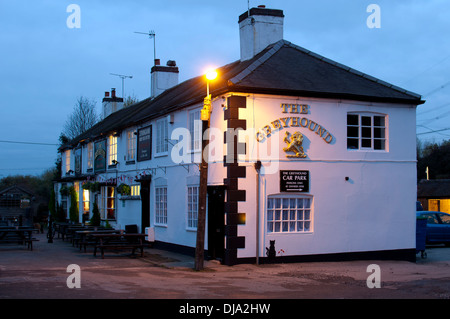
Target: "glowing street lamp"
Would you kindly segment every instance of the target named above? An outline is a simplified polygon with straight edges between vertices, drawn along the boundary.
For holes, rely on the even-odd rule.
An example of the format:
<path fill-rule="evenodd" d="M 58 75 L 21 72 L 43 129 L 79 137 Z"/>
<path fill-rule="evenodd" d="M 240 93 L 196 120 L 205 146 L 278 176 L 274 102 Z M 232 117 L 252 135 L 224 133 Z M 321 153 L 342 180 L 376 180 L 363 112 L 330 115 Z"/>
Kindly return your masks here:
<path fill-rule="evenodd" d="M 216 70 L 211 70 L 207 72 L 206 72 L 205 76 L 207 80 L 207 95 L 204 99 L 203 108 L 201 111 L 201 120 L 204 121 L 209 121 L 209 119 L 211 111 L 211 96 L 209 92 L 209 82 L 214 80 L 216 79 L 218 74 Z"/>
<path fill-rule="evenodd" d="M 202 147 L 200 171 L 199 200 L 197 230 L 197 235 L 195 257 L 195 270 L 203 270 L 204 254 L 205 230 L 206 219 L 207 191 L 207 183 L 208 167 L 207 152 L 204 152 L 208 142 L 205 138 L 205 133 L 208 129 L 211 110 L 211 96 L 209 92 L 209 82 L 217 78 L 217 73 L 215 70 L 206 72 L 207 86 L 207 95 L 204 99 L 203 107 L 201 111 L 202 129 Z"/>

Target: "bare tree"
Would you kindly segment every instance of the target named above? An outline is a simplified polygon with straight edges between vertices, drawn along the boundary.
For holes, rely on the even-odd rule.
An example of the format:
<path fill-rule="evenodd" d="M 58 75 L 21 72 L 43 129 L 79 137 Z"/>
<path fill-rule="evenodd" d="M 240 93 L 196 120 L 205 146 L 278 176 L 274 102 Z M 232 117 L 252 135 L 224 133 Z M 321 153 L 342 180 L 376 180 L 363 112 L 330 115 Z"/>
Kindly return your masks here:
<path fill-rule="evenodd" d="M 95 107 L 96 102 L 82 96 L 77 99 L 77 103 L 76 103 L 72 112 L 69 116 L 64 126 L 63 133 L 66 136 L 70 139 L 72 139 L 83 133 L 99 121 L 99 116 L 96 112 Z"/>
<path fill-rule="evenodd" d="M 132 97 L 130 94 L 125 100 L 124 98 L 124 107 L 127 107 L 136 103 L 140 101 L 138 99 L 133 93 Z"/>

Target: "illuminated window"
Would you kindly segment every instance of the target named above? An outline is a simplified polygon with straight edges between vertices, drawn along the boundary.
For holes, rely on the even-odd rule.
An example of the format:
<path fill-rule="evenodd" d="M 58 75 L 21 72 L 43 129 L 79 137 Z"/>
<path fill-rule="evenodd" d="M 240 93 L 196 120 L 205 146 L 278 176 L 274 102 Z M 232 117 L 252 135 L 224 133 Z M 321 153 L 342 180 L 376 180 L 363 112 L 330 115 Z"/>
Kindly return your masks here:
<path fill-rule="evenodd" d="M 269 196 L 267 204 L 267 233 L 273 233 L 312 232 L 312 198 L 303 196 L 289 196 L 284 197 L 280 196 Z"/>
<path fill-rule="evenodd" d="M 140 196 L 140 185 L 131 185 L 131 196 Z"/>
<path fill-rule="evenodd" d="M 198 211 L 199 191 L 199 187 L 197 186 L 188 187 L 188 200 L 187 221 L 187 225 L 189 229 L 197 229 Z"/>
<path fill-rule="evenodd" d="M 103 219 L 114 220 L 116 217 L 115 212 L 116 214 L 115 195 L 115 187 L 111 187 L 107 186 L 109 187 L 101 187 L 101 199 L 100 208 L 101 216 Z"/>
<path fill-rule="evenodd" d="M 88 214 L 89 214 L 89 198 L 90 194 L 88 189 L 83 189 L 83 213 Z"/>
<path fill-rule="evenodd" d="M 162 225 L 167 225 L 167 187 L 156 187 L 155 190 L 155 202 L 156 208 L 155 219 L 155 223 Z"/>
<path fill-rule="evenodd" d="M 67 173 L 70 169 L 70 150 L 66 150 L 65 153 L 65 170 Z"/>
<path fill-rule="evenodd" d="M 116 137 L 112 135 L 110 137 L 109 135 L 108 146 L 108 165 L 115 165 L 117 160 L 117 137 Z"/>
<path fill-rule="evenodd" d="M 386 122 L 387 119 L 385 115 L 355 114 L 349 113 L 347 116 L 347 149 L 352 150 L 386 150 L 386 143 L 387 129 Z"/>

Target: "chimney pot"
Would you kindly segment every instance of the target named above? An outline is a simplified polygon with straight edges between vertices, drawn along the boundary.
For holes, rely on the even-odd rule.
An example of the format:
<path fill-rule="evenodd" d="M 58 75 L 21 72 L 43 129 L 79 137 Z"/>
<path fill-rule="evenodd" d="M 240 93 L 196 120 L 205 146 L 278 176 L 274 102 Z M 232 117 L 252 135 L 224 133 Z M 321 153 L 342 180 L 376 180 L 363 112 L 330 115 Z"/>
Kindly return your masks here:
<path fill-rule="evenodd" d="M 109 97 L 109 93 L 107 90 L 105 93 L 105 97 L 108 98 Z"/>
<path fill-rule="evenodd" d="M 265 8 L 265 5 L 258 5 L 258 8 Z"/>
<path fill-rule="evenodd" d="M 155 59 L 154 62 L 155 65 L 160 65 L 160 59 Z"/>
<path fill-rule="evenodd" d="M 111 93 L 112 98 L 115 98 L 116 96 L 115 88 L 112 88 Z"/>

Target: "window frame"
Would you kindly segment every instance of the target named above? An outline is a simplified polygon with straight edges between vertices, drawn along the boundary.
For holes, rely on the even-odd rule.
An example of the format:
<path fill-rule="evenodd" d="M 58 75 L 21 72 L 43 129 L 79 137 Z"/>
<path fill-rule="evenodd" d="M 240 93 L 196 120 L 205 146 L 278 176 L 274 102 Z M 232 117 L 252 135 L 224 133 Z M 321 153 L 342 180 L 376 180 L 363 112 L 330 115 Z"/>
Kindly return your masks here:
<path fill-rule="evenodd" d="M 168 222 L 167 207 L 167 186 L 159 186 L 155 187 L 155 225 L 160 226 L 167 226 Z"/>
<path fill-rule="evenodd" d="M 201 152 L 202 148 L 202 128 L 201 113 L 201 109 L 193 109 L 188 111 L 188 125 L 187 127 L 190 134 L 189 145 L 188 149 L 190 153 Z"/>
<path fill-rule="evenodd" d="M 112 166 L 114 167 L 117 165 L 116 164 L 112 162 L 115 161 L 117 162 L 117 155 L 118 157 L 117 150 L 117 144 L 118 140 L 117 136 L 111 135 L 108 138 L 108 166 Z"/>
<path fill-rule="evenodd" d="M 348 112 L 346 119 L 346 127 L 347 131 L 346 135 L 347 151 L 364 151 L 387 152 L 389 143 L 388 132 L 388 115 L 386 114 L 369 112 Z M 348 116 L 357 116 L 357 123 L 351 123 Z M 381 121 L 377 126 L 376 118 L 379 118 L 383 120 L 381 125 Z M 368 119 L 370 119 L 370 124 L 362 123 Z M 368 142 L 370 142 L 370 146 L 366 146 Z M 379 148 L 375 145 L 379 143 Z M 353 134 L 349 132 L 353 130 Z M 354 145 L 356 141 L 358 145 Z"/>
<path fill-rule="evenodd" d="M 199 185 L 188 185 L 186 194 L 187 198 L 186 217 L 186 226 L 187 230 L 197 230 L 198 224 L 197 225 L 198 220 L 199 198 Z M 195 194 L 191 191 L 194 191 L 195 189 L 196 195 L 195 197 Z M 195 205 L 196 209 L 194 207 Z"/>
<path fill-rule="evenodd" d="M 116 220 L 117 216 L 116 217 L 117 209 L 116 192 L 115 187 L 111 186 L 103 186 L 102 185 L 100 194 L 101 198 L 101 204 L 99 209 L 101 214 L 101 219 L 108 220 Z M 112 191 L 112 196 L 110 196 L 109 192 L 110 188 Z M 109 203 L 113 203 L 112 207 L 109 207 Z M 110 218 L 110 212 L 112 212 L 112 216 Z"/>
<path fill-rule="evenodd" d="M 267 196 L 266 205 L 266 220 L 265 227 L 267 235 L 290 234 L 299 234 L 314 233 L 314 198 L 312 195 L 288 194 L 274 194 Z M 283 207 L 283 203 L 286 200 L 289 205 L 288 207 Z M 276 207 L 276 201 L 280 201 L 280 206 Z M 309 201 L 309 207 L 305 207 L 306 201 Z M 291 207 L 292 202 L 295 202 L 295 207 Z M 270 200 L 273 200 L 272 207 L 269 202 Z M 302 207 L 298 206 L 301 199 Z M 292 217 L 293 210 L 295 215 Z M 304 226 L 308 223 L 308 227 Z M 299 228 L 300 224 L 303 228 Z"/>
<path fill-rule="evenodd" d="M 65 151 L 65 173 L 67 174 L 71 169 L 71 151 L 70 149 Z"/>
<path fill-rule="evenodd" d="M 93 142 L 89 142 L 87 145 L 87 169 L 90 170 L 94 168 L 94 144 Z"/>
<path fill-rule="evenodd" d="M 165 118 L 158 119 L 156 122 L 156 135 L 155 156 L 161 156 L 168 155 L 168 121 L 167 117 L 163 117 Z"/>
<path fill-rule="evenodd" d="M 136 130 L 134 129 L 127 131 L 127 149 L 126 158 L 127 162 L 132 162 L 136 160 L 137 141 L 137 137 Z"/>

